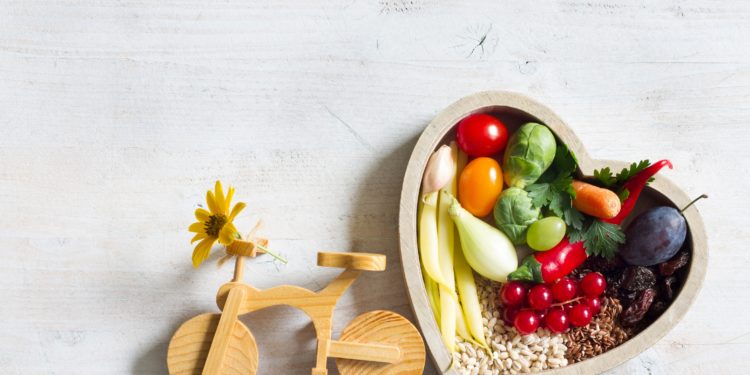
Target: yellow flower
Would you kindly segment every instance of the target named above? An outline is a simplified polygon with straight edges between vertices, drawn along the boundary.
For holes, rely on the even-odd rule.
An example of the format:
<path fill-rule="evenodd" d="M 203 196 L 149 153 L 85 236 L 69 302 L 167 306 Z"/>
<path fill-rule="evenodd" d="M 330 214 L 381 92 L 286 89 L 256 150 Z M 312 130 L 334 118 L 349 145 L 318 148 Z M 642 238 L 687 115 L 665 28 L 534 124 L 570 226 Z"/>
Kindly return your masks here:
<path fill-rule="evenodd" d="M 195 216 L 198 221 L 190 225 L 189 231 L 197 234 L 192 238 L 191 243 L 200 240 L 193 251 L 192 260 L 194 267 L 197 268 L 207 258 L 214 243 L 218 240 L 220 244 L 227 246 L 231 244 L 235 238 L 241 238 L 238 232 L 232 221 L 247 204 L 239 201 L 230 211 L 231 201 L 234 194 L 234 188 L 230 186 L 225 197 L 220 181 L 216 181 L 214 192 L 207 190 L 206 200 L 209 210 L 199 208 L 195 210 Z"/>

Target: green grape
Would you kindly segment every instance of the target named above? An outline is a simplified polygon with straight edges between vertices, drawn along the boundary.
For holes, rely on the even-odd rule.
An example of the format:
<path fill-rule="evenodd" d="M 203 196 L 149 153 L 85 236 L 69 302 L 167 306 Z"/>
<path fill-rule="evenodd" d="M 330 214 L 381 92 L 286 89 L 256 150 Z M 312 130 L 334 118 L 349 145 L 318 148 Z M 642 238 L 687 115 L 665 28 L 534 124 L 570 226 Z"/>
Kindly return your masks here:
<path fill-rule="evenodd" d="M 533 223 L 529 228 L 527 234 L 527 242 L 529 247 L 538 251 L 545 251 L 551 249 L 562 240 L 566 232 L 566 223 L 559 217 L 550 216 L 539 220 Z"/>

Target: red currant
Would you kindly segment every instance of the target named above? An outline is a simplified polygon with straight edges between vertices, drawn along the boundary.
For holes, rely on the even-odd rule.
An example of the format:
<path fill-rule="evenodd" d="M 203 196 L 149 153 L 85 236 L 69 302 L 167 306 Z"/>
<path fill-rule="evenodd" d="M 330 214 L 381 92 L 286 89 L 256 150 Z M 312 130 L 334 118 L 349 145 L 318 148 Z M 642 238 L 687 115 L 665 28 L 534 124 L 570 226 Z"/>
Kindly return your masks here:
<path fill-rule="evenodd" d="M 569 278 L 562 278 L 553 285 L 551 290 L 553 299 L 558 302 L 564 302 L 572 299 L 576 296 L 577 292 L 577 286 L 575 281 Z"/>
<path fill-rule="evenodd" d="M 540 284 L 532 287 L 527 296 L 529 306 L 534 309 L 539 311 L 549 308 L 552 303 L 552 295 L 550 290 L 547 286 Z"/>
<path fill-rule="evenodd" d="M 559 333 L 565 332 L 569 327 L 570 324 L 568 316 L 564 310 L 560 309 L 555 309 L 548 312 L 545 321 L 546 325 L 552 332 Z"/>
<path fill-rule="evenodd" d="M 517 307 L 504 307 L 503 312 L 503 318 L 504 322 L 508 325 L 513 325 L 514 323 L 515 318 L 519 311 Z"/>
<path fill-rule="evenodd" d="M 580 283 L 580 287 L 583 292 L 586 296 L 590 296 L 595 297 L 601 295 L 605 291 L 606 287 L 606 281 L 604 277 L 601 273 L 595 272 L 591 272 L 584 276 Z"/>
<path fill-rule="evenodd" d="M 601 300 L 597 297 L 585 297 L 583 301 L 583 303 L 589 306 L 593 315 L 597 314 L 601 309 Z"/>
<path fill-rule="evenodd" d="M 582 327 L 587 325 L 591 322 L 592 318 L 592 314 L 591 309 L 588 305 L 583 304 L 580 304 L 573 306 L 569 312 L 570 321 L 572 325 L 578 327 Z"/>
<path fill-rule="evenodd" d="M 500 302 L 505 306 L 517 306 L 523 303 L 524 299 L 526 295 L 526 288 L 523 283 L 516 281 L 510 281 L 504 285 L 501 289 L 499 297 Z"/>
<path fill-rule="evenodd" d="M 520 310 L 516 316 L 514 321 L 514 325 L 517 331 L 523 335 L 531 334 L 536 331 L 539 326 L 539 319 L 535 313 L 531 310 Z"/>

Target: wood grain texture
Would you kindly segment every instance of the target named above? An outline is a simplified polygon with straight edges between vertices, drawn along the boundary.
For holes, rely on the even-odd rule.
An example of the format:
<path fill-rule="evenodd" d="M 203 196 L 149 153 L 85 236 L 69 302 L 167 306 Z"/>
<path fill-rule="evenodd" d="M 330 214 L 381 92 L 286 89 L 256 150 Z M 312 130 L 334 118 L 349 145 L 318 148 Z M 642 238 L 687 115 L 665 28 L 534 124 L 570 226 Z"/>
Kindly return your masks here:
<path fill-rule="evenodd" d="M 576 155 L 581 177 L 592 178 L 594 170 L 608 166 L 617 171 L 628 166 L 627 162 L 592 160 L 571 128 L 549 108 L 540 103 L 520 94 L 509 92 L 489 91 L 474 94 L 458 100 L 439 113 L 421 135 L 410 158 L 405 175 L 400 203 L 399 228 L 404 274 L 413 308 L 438 370 L 450 375 L 458 373 L 451 366 L 453 358 L 444 344 L 427 296 L 421 271 L 417 237 L 417 210 L 423 172 L 431 155 L 438 147 L 454 137 L 456 125 L 460 119 L 475 113 L 491 113 L 502 120 L 512 133 L 521 124 L 531 121 L 537 121 L 545 125 Z M 683 213 L 689 227 L 688 246 L 691 246 L 691 259 L 688 273 L 681 290 L 666 312 L 647 328 L 618 347 L 592 359 L 549 372 L 557 374 L 573 374 L 582 375 L 606 371 L 640 354 L 643 350 L 652 346 L 678 324 L 696 299 L 705 277 L 708 264 L 708 247 L 704 223 L 696 208 L 692 207 Z M 635 213 L 657 204 L 668 204 L 683 208 L 691 199 L 681 189 L 661 173 L 645 191 L 644 198 L 651 197 L 651 199 L 640 199 Z M 656 196 L 662 197 L 662 201 L 655 200 Z"/>
<path fill-rule="evenodd" d="M 711 195 L 698 206 L 706 225 L 711 253 L 706 280 L 696 302 L 677 327 L 651 348 L 608 374 L 693 374 L 742 372 L 750 341 L 750 279 L 748 193 L 750 182 L 750 85 L 750 3 L 741 0 L 587 1 L 272 1 L 202 1 L 8 0 L 0 2 L 0 235 L 0 373 L 11 375 L 46 374 L 165 374 L 168 340 L 182 322 L 205 311 L 216 311 L 215 290 L 227 280 L 228 269 L 215 269 L 218 252 L 196 272 L 191 266 L 188 228 L 192 213 L 217 178 L 238 188 L 235 199 L 249 203 L 236 222 L 244 234 L 261 217 L 272 248 L 290 260 L 284 266 L 263 255 L 245 265 L 246 280 L 261 289 L 288 283 L 318 290 L 340 270 L 315 267 L 317 249 L 382 252 L 389 258 L 386 272 L 364 274 L 339 302 L 333 329 L 336 336 L 351 319 L 368 310 L 389 309 L 411 318 L 398 251 L 397 221 L 402 180 L 408 158 L 420 132 L 441 109 L 463 96 L 488 89 L 522 92 L 554 109 L 576 133 L 594 159 L 630 160 L 670 158 L 675 165 L 668 177 L 690 195 Z M 288 308 L 274 308 L 240 317 L 258 341 L 260 374 L 308 374 L 315 361 L 315 334 L 305 314 Z"/>
<path fill-rule="evenodd" d="M 351 342 L 363 344 L 385 344 L 398 347 L 400 355 L 395 363 L 364 362 L 347 359 L 336 359 L 336 365 L 342 375 L 414 375 L 421 374 L 425 365 L 425 345 L 419 332 L 410 322 L 401 316 L 389 311 L 372 311 L 360 315 L 347 325 L 341 335 L 341 341 L 347 343 Z"/>
<path fill-rule="evenodd" d="M 236 270 L 232 281 L 223 285 L 217 294 L 216 300 L 219 307 L 223 311 L 220 324 L 205 366 L 209 374 L 219 371 L 231 325 L 237 314 L 244 314 L 280 305 L 290 306 L 303 311 L 309 317 L 315 330 L 317 343 L 316 363 L 312 370 L 313 375 L 327 375 L 327 358 L 346 358 L 343 373 L 360 373 L 370 369 L 394 373 L 408 373 L 421 372 L 426 359 L 424 344 L 418 331 L 407 319 L 391 311 L 377 311 L 366 313 L 355 319 L 347 327 L 340 341 L 332 338 L 334 312 L 337 302 L 364 270 L 384 270 L 386 258 L 382 254 L 321 252 L 318 256 L 319 266 L 346 268 L 318 293 L 294 285 L 282 285 L 263 290 L 243 283 Z M 244 264 L 244 258 L 237 258 L 236 264 Z M 365 361 L 375 361 L 374 365 Z"/>
<path fill-rule="evenodd" d="M 197 375 L 203 373 L 213 338 L 220 324 L 221 314 L 201 314 L 187 321 L 178 329 L 170 343 L 167 359 L 169 373 L 175 375 Z M 241 322 L 234 320 L 233 328 L 229 332 L 224 353 L 225 357 L 220 372 L 213 372 L 220 374 L 255 374 L 258 366 L 258 352 L 255 339 L 248 329 Z"/>

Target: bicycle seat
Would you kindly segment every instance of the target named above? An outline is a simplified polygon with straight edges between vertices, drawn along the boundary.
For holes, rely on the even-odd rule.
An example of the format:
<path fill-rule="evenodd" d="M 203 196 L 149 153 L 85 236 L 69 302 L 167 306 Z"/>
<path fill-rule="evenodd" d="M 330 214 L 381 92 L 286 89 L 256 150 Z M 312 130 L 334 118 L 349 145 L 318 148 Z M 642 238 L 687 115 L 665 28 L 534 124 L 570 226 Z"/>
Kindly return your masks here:
<path fill-rule="evenodd" d="M 322 252 L 318 252 L 317 262 L 318 266 L 325 267 L 333 267 L 367 271 L 382 271 L 386 269 L 386 256 L 381 254 L 365 253 Z"/>

